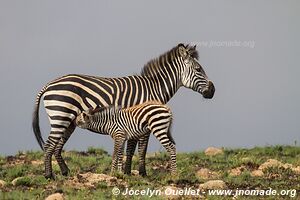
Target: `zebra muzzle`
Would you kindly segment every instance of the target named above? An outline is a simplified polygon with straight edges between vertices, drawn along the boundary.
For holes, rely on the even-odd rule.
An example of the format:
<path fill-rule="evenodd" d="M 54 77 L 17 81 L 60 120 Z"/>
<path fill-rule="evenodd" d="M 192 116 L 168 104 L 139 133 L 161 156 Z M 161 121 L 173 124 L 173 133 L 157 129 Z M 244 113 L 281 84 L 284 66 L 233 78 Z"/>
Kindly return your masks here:
<path fill-rule="evenodd" d="M 213 83 L 210 81 L 208 81 L 208 84 L 206 88 L 205 87 L 202 93 L 203 97 L 209 99 L 213 98 L 215 92 L 215 88 Z"/>

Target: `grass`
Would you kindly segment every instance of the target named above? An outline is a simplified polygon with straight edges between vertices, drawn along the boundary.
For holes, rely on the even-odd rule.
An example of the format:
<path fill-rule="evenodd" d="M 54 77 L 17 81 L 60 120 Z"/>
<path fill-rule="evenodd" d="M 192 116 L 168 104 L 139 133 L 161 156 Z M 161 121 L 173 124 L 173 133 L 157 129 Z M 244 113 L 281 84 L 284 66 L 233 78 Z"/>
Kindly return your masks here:
<path fill-rule="evenodd" d="M 300 165 L 300 147 L 294 146 L 270 146 L 266 147 L 257 147 L 250 149 L 224 149 L 224 154 L 213 156 L 206 156 L 203 151 L 187 153 L 178 153 L 177 160 L 178 174 L 172 177 L 169 170 L 169 157 L 165 152 L 161 152 L 149 155 L 146 160 L 148 177 L 133 176 L 129 176 L 121 174 L 115 174 L 117 180 L 114 184 L 109 184 L 105 181 L 94 183 L 92 187 L 76 187 L 70 183 L 77 178 L 79 174 L 83 174 L 89 172 L 100 174 L 110 174 L 111 157 L 105 150 L 91 147 L 85 152 L 78 152 L 74 151 L 64 152 L 63 155 L 70 169 L 70 177 L 65 177 L 60 175 L 60 170 L 57 164 L 53 163 L 53 169 L 56 176 L 56 180 L 46 180 L 43 176 L 43 152 L 37 151 L 20 152 L 14 156 L 0 156 L 0 179 L 5 181 L 6 185 L 0 189 L 0 199 L 43 199 L 52 193 L 59 192 L 63 193 L 66 199 L 128 199 L 128 196 L 120 195 L 115 197 L 112 193 L 112 189 L 117 186 L 122 192 L 127 188 L 134 189 L 139 191 L 148 189 L 157 190 L 170 185 L 183 189 L 186 188 L 198 189 L 199 185 L 208 180 L 195 174 L 200 168 L 206 168 L 217 173 L 219 175 L 218 179 L 223 180 L 229 189 L 246 189 L 250 190 L 259 189 L 267 189 L 271 188 L 279 191 L 285 189 L 293 189 L 297 190 L 299 199 L 300 183 L 300 175 L 291 169 L 282 167 L 271 167 L 263 170 L 264 175 L 261 177 L 254 177 L 250 174 L 253 170 L 257 170 L 260 165 L 270 159 L 276 159 L 284 163 L 288 163 L 295 167 Z M 230 174 L 230 170 L 242 166 L 245 170 L 240 175 L 234 176 Z M 209 199 L 232 199 L 234 196 L 213 196 L 205 195 Z M 285 199 L 290 196 L 265 196 L 264 199 Z M 131 199 L 150 199 L 149 195 L 130 196 Z M 135 155 L 132 165 L 134 169 L 138 169 L 138 160 Z M 256 199 L 252 196 L 243 196 L 238 199 Z M 162 196 L 154 196 L 154 199 L 166 199 Z M 12 181 L 17 177 L 21 177 L 13 185 Z"/>

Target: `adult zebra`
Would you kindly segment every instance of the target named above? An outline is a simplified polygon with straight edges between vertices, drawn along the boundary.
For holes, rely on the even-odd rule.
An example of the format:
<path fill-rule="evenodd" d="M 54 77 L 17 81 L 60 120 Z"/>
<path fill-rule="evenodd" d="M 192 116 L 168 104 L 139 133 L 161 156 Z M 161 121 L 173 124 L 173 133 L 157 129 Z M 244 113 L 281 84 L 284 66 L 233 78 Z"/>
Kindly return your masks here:
<path fill-rule="evenodd" d="M 169 101 L 181 86 L 191 89 L 202 94 L 203 98 L 212 98 L 215 91 L 214 85 L 208 78 L 198 61 L 198 53 L 195 46 L 191 46 L 182 44 L 179 44 L 167 52 L 147 63 L 142 70 L 141 75 L 123 77 L 119 78 L 107 78 L 73 74 L 64 76 L 52 81 L 43 87 L 37 96 L 33 116 L 33 120 L 32 125 L 35 136 L 40 146 L 45 152 L 45 178 L 53 178 L 51 161 L 54 154 L 63 175 L 67 175 L 69 170 L 64 161 L 61 155 L 63 147 L 75 129 L 74 119 L 83 111 L 91 107 L 112 105 L 124 107 L 128 107 L 148 101 L 154 100 L 159 101 L 165 104 Z M 48 140 L 44 143 L 39 126 L 39 107 L 41 96 L 44 96 L 44 105 L 50 121 L 51 129 Z M 145 163 L 145 157 L 150 133 L 139 139 L 138 151 L 139 155 L 139 173 L 146 176 Z M 126 156 L 125 173 L 131 174 L 131 161 L 138 141 L 130 139 L 127 143 Z"/>

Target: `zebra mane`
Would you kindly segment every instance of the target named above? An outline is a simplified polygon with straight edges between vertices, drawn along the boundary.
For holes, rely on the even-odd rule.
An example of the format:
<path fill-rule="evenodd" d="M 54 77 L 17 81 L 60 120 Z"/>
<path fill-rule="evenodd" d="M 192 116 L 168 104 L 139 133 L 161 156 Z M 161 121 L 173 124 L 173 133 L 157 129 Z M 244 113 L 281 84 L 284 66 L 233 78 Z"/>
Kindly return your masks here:
<path fill-rule="evenodd" d="M 198 59 L 199 55 L 197 50 L 196 49 L 196 45 L 194 46 L 188 45 L 190 44 L 185 45 L 181 43 L 175 47 L 163 54 L 158 57 L 151 60 L 142 68 L 141 73 L 142 76 L 150 76 L 150 77 L 156 74 L 161 71 L 162 67 L 162 66 L 166 66 L 165 63 L 168 62 L 172 61 L 181 55 L 177 52 L 180 47 L 184 47 L 187 54 L 191 57 L 195 59 Z"/>
<path fill-rule="evenodd" d="M 89 108 L 88 113 L 92 115 L 103 112 L 103 111 L 112 110 L 116 111 L 120 109 L 121 109 L 121 107 L 112 105 L 107 106 L 103 107 L 99 107 L 98 104 L 96 108 Z"/>

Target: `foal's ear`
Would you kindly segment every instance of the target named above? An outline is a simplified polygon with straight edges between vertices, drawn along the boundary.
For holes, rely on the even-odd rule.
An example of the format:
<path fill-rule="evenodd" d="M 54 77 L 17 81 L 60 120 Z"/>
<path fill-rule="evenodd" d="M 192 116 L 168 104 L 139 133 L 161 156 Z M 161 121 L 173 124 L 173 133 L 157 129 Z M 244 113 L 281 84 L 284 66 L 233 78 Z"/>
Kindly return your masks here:
<path fill-rule="evenodd" d="M 88 108 L 88 110 L 86 112 L 86 114 L 91 114 L 89 115 L 93 114 L 94 109 L 92 107 Z"/>
<path fill-rule="evenodd" d="M 89 121 L 90 119 L 90 117 L 91 115 L 84 112 L 82 114 L 84 121 Z"/>

